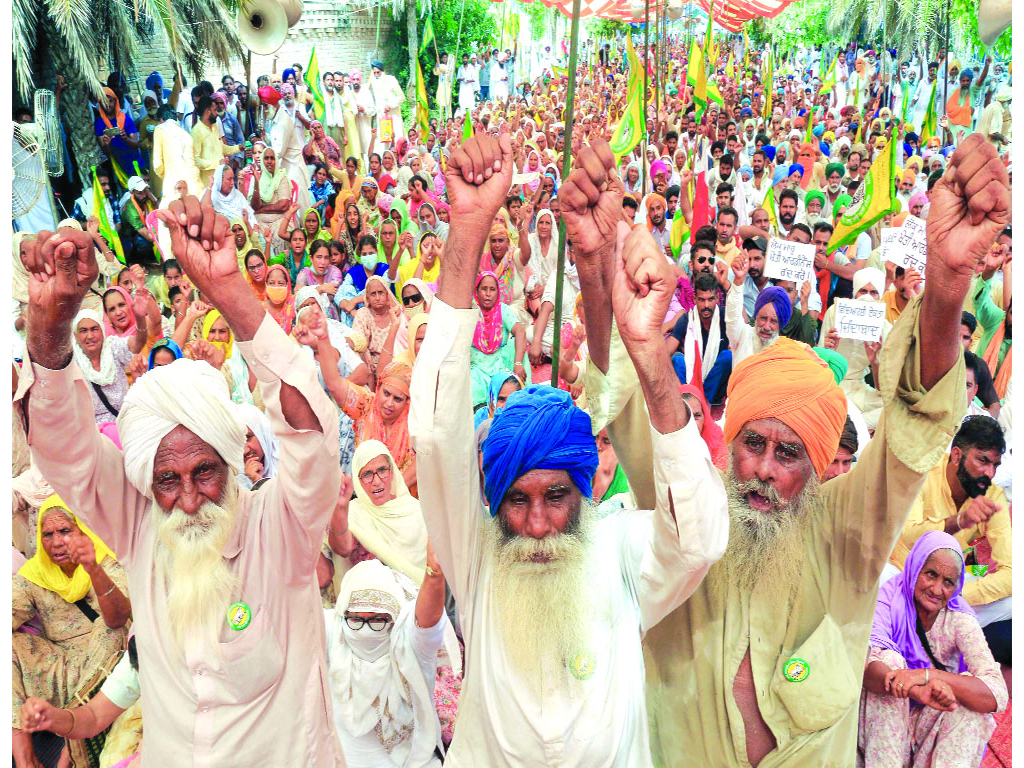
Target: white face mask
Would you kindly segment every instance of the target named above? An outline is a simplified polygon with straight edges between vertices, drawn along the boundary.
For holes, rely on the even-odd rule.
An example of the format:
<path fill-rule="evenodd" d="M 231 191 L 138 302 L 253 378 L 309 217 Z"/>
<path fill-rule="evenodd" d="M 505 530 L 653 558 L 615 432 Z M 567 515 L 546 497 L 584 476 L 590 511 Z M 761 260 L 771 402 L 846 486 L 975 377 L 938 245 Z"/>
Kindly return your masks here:
<path fill-rule="evenodd" d="M 342 624 L 345 641 L 355 656 L 365 661 L 375 661 L 387 654 L 390 648 L 391 629 L 395 624 L 391 623 L 383 630 L 378 632 L 371 629 L 368 624 L 364 624 L 359 630 L 354 630 L 343 620 Z"/>

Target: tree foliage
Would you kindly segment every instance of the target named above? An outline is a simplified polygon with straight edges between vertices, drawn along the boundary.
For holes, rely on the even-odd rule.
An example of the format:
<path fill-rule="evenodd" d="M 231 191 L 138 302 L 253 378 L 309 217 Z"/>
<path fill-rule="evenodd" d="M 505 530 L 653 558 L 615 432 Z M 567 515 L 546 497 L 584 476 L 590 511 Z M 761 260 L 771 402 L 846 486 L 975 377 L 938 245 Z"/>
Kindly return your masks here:
<path fill-rule="evenodd" d="M 589 19 L 585 22 L 585 26 L 591 37 L 608 38 L 617 37 L 624 34 L 630 29 L 630 25 L 625 22 L 601 19 Z"/>
<path fill-rule="evenodd" d="M 552 20 L 552 14 L 557 13 L 554 9 L 549 8 L 539 2 L 532 2 L 519 5 L 517 3 L 519 9 L 526 15 L 529 21 L 529 31 L 532 38 L 539 39 L 547 31 Z"/>

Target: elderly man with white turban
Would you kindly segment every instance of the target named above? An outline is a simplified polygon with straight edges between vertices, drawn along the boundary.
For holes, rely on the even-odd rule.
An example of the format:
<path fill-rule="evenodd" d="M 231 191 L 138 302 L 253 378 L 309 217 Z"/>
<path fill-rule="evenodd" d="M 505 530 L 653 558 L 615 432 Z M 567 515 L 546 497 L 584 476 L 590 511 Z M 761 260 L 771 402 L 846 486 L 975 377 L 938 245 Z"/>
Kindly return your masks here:
<path fill-rule="evenodd" d="M 340 485 L 336 410 L 318 385 L 314 365 L 265 313 L 240 273 L 228 221 L 192 196 L 156 213 L 171 235 L 174 256 L 209 302 L 222 311 L 261 390 L 272 428 L 279 440 L 278 473 L 254 492 L 240 490 L 235 477 L 242 469 L 247 425 L 229 396 L 223 376 L 205 362 L 181 359 L 140 376 L 125 398 L 117 422 L 124 454 L 95 430 L 88 387 L 71 355 L 71 323 L 97 270 L 90 236 L 70 229 L 41 233 L 22 258 L 30 274 L 27 342 L 28 356 L 15 401 L 27 423 L 32 456 L 43 475 L 115 553 L 126 568 L 142 662 L 140 668 L 146 734 L 141 766 L 254 765 L 337 767 L 344 765 L 340 744 L 330 721 L 322 608 L 313 572 Z"/>
<path fill-rule="evenodd" d="M 888 321 L 884 322 L 881 340 L 873 344 L 854 339 L 838 338 L 836 334 L 829 335 L 836 327 L 836 308 L 834 303 L 824 315 L 819 337 L 823 346 L 831 346 L 848 361 L 848 370 L 841 384 L 848 397 L 860 410 L 869 428 L 875 429 L 883 407 L 881 396 L 877 389 L 866 383 L 865 377 L 870 369 L 873 375 L 873 381 L 878 382 L 878 352 L 893 327 Z M 880 301 L 885 289 L 885 274 L 881 269 L 864 267 L 853 274 L 853 298 L 865 301 Z"/>

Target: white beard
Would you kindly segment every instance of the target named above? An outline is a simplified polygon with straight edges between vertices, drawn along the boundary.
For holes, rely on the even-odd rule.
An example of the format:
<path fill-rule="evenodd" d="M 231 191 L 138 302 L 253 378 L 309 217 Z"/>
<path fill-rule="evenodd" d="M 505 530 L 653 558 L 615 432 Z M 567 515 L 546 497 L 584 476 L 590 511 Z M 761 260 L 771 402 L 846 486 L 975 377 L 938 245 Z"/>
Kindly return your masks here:
<path fill-rule="evenodd" d="M 589 500 L 582 500 L 577 530 L 541 539 L 505 535 L 498 518 L 484 521 L 485 557 L 491 556 L 493 564 L 493 579 L 491 587 L 497 624 L 508 662 L 535 694 L 539 696 L 545 684 L 553 682 L 557 688 L 568 676 L 568 665 L 577 654 L 589 650 L 589 638 L 595 624 L 596 602 L 591 595 L 590 547 L 595 507 Z M 535 563 L 529 557 L 542 552 L 552 558 L 549 562 Z M 562 676 L 552 682 L 552 674 Z"/>
<path fill-rule="evenodd" d="M 787 503 L 783 504 L 772 486 L 755 479 L 742 483 L 736 478 L 731 457 L 726 484 L 730 519 L 730 530 L 728 547 L 723 557 L 708 573 L 709 585 L 713 592 L 722 598 L 732 588 L 748 594 L 759 582 L 772 585 L 779 595 L 789 594 L 801 575 L 805 554 L 805 531 L 820 483 L 813 473 L 801 492 Z M 777 505 L 772 511 L 762 512 L 751 507 L 746 498 L 749 491 L 756 491 Z"/>
<path fill-rule="evenodd" d="M 757 354 L 765 350 L 779 338 L 779 332 L 777 332 L 770 337 L 766 342 L 762 340 L 761 336 L 755 330 L 753 348 L 753 354 Z"/>
<path fill-rule="evenodd" d="M 172 633 L 181 649 L 198 638 L 200 642 L 214 648 L 218 647 L 220 622 L 226 621 L 226 613 L 232 597 L 239 585 L 239 579 L 222 556 L 222 549 L 232 529 L 237 511 L 238 487 L 233 477 L 229 477 L 220 504 L 204 503 L 193 516 L 176 507 L 168 514 L 154 501 L 151 508 L 156 524 L 154 547 L 154 567 L 158 579 L 162 577 L 166 590 L 167 615 Z"/>

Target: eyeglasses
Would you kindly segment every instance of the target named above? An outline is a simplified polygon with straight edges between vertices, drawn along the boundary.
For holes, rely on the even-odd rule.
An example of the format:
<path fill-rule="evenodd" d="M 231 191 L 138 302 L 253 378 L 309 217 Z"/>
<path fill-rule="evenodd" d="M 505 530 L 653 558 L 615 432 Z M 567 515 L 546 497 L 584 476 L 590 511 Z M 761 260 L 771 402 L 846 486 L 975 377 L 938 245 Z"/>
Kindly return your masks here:
<path fill-rule="evenodd" d="M 345 620 L 350 629 L 357 630 L 361 630 L 364 625 L 368 625 L 372 631 L 379 632 L 384 630 L 393 620 L 389 617 L 374 617 L 369 619 L 355 616 L 345 615 Z"/>
<path fill-rule="evenodd" d="M 404 305 L 408 306 L 416 304 L 423 300 L 422 294 L 417 293 L 409 296 L 404 296 L 402 299 Z"/>
<path fill-rule="evenodd" d="M 371 483 L 375 477 L 379 478 L 383 483 L 387 481 L 391 473 L 391 465 L 386 465 L 376 470 L 377 471 L 367 470 L 359 474 L 358 478 L 362 483 L 367 484 Z"/>
<path fill-rule="evenodd" d="M 699 256 L 695 258 L 696 263 L 700 264 L 707 263 L 713 263 L 716 257 L 709 257 Z"/>

